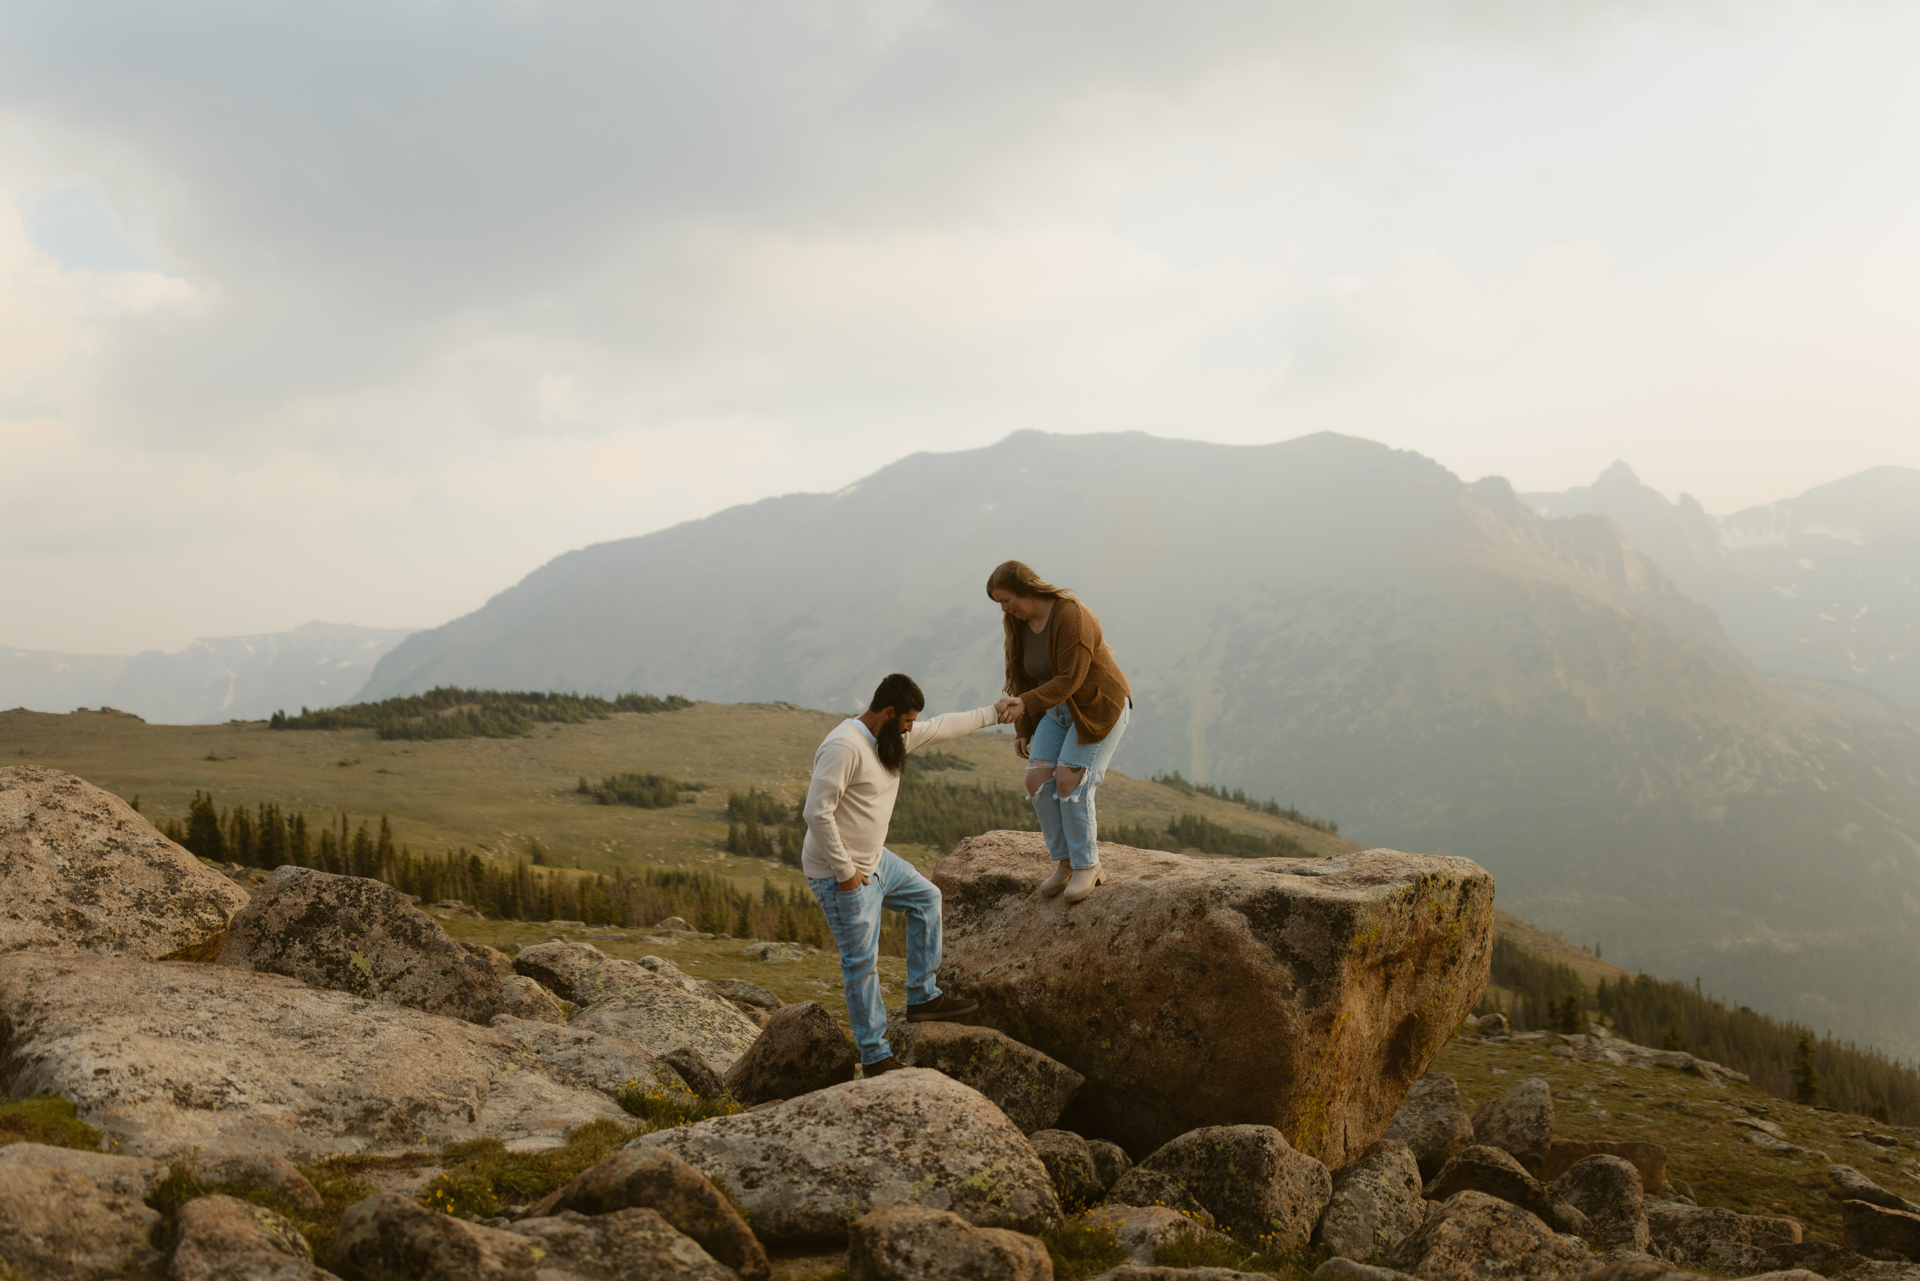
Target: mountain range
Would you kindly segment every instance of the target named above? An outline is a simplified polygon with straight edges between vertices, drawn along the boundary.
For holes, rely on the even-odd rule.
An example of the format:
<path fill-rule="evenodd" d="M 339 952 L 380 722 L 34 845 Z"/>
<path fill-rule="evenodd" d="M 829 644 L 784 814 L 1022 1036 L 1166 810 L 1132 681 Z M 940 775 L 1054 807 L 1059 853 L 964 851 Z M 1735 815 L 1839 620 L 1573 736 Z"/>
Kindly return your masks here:
<path fill-rule="evenodd" d="M 199 639 L 175 654 L 149 650 L 133 656 L 77 655 L 0 646 L 0 706 L 58 713 L 105 704 L 155 722 L 190 724 L 262 719 L 283 708 L 332 706 L 353 700 L 380 659 L 411 631 L 309 622 L 289 632 Z"/>
<path fill-rule="evenodd" d="M 986 703 L 1001 683 L 1001 628 L 983 584 L 993 564 L 1013 556 L 1080 592 L 1101 617 L 1135 692 L 1136 715 L 1114 765 L 1133 774 L 1170 769 L 1338 819 L 1344 832 L 1373 844 L 1474 857 L 1496 873 L 1503 907 L 1639 970 L 1701 981 L 1720 995 L 1912 1056 L 1920 1053 L 1920 930 L 1920 718 L 1894 700 L 1906 687 L 1914 560 L 1898 495 L 1914 473 L 1868 473 L 1858 492 L 1896 495 L 1870 514 L 1824 492 L 1718 523 L 1686 502 L 1656 508 L 1623 468 L 1585 491 L 1521 497 L 1499 477 L 1468 483 L 1427 458 L 1356 439 L 1323 434 L 1269 446 L 1233 447 L 1128 435 L 1062 437 L 1024 431 L 984 450 L 909 456 L 834 494 L 793 494 L 560 556 L 466 617 L 406 639 L 380 661 L 361 696 L 370 699 L 446 684 L 611 693 L 635 690 L 852 709 L 888 670 L 915 674 L 936 709 Z M 1821 633 L 1767 597 L 1892 628 L 1871 653 L 1842 629 Z"/>

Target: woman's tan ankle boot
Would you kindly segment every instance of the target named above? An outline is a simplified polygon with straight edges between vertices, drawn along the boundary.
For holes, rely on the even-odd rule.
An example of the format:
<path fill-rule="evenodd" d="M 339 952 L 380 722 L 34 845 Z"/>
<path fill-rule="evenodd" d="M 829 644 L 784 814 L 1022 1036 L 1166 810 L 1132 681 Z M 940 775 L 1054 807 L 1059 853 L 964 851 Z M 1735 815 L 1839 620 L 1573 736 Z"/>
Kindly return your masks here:
<path fill-rule="evenodd" d="M 1052 897 L 1059 894 L 1068 884 L 1071 870 L 1068 860 L 1062 859 L 1055 862 L 1050 876 L 1037 888 L 1041 896 Z"/>
<path fill-rule="evenodd" d="M 1089 896 L 1094 888 L 1105 880 L 1104 868 L 1097 865 L 1092 868 L 1075 870 L 1068 881 L 1064 895 L 1064 901 L 1070 904 L 1081 902 Z"/>

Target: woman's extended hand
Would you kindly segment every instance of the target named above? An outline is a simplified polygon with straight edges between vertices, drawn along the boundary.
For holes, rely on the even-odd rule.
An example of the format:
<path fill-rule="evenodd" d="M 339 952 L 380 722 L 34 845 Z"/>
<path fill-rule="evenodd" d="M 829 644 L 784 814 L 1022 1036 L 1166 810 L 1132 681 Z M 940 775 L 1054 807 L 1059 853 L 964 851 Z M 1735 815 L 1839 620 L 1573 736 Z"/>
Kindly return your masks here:
<path fill-rule="evenodd" d="M 1023 760 L 1029 758 L 1029 746 L 1030 740 L 1024 737 L 1020 737 L 1015 740 L 1014 744 L 1017 755 Z"/>
<path fill-rule="evenodd" d="M 995 706 L 999 724 L 1007 724 L 1016 722 L 1024 713 L 1024 705 L 1020 696 L 1008 696 L 998 701 Z"/>

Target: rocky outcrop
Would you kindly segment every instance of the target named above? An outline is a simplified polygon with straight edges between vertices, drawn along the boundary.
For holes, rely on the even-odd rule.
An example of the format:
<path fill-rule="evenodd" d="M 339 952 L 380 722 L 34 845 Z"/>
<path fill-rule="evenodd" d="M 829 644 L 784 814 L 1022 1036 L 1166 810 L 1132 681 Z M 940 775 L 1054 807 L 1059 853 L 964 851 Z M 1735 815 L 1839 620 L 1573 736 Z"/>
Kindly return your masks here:
<path fill-rule="evenodd" d="M 1385 1138 L 1355 1162 L 1333 1173 L 1333 1193 L 1313 1237 L 1333 1255 L 1362 1261 L 1392 1247 L 1421 1226 L 1426 1215 L 1420 1171 L 1412 1149 L 1404 1142 Z"/>
<path fill-rule="evenodd" d="M 31 949 L 44 952 L 117 954 L 146 959 L 209 960 L 221 947 L 229 917 L 248 901 L 247 893 L 164 837 L 147 820 L 115 796 L 62 771 L 30 766 L 0 767 L 0 953 Z"/>
<path fill-rule="evenodd" d="M 849 1037 L 818 1002 L 808 1001 L 784 1006 L 773 1013 L 755 1041 L 722 1077 L 722 1086 L 734 1099 L 749 1107 L 768 1101 L 787 1099 L 852 1080 L 859 1065 L 859 1056 Z"/>
<path fill-rule="evenodd" d="M 135 1198 L 103 1190 L 81 1175 L 47 1165 L 15 1163 L 0 1165 L 0 1274 L 23 1281 L 112 1281 L 131 1276 L 147 1276 L 157 1269 L 159 1258 L 149 1239 L 161 1216 Z"/>
<path fill-rule="evenodd" d="M 1651 1241 L 1640 1174 L 1634 1166 L 1621 1158 L 1598 1154 L 1576 1163 L 1550 1187 L 1552 1199 L 1566 1202 L 1585 1214 L 1592 1225 L 1591 1242 L 1600 1249 L 1646 1251 Z"/>
<path fill-rule="evenodd" d="M 1734 1083 L 1750 1084 L 1750 1077 L 1746 1074 L 1684 1052 L 1650 1048 L 1616 1038 L 1597 1025 L 1589 1033 L 1568 1035 L 1557 1039 L 1563 1044 L 1555 1048 L 1571 1058 L 1646 1068 L 1660 1066 L 1673 1068 L 1716 1084 Z"/>
<path fill-rule="evenodd" d="M 1870 1256 L 1883 1250 L 1920 1262 L 1920 1214 L 1851 1199 L 1841 1205 L 1844 1242 L 1848 1248 Z"/>
<path fill-rule="evenodd" d="M 902 1063 L 937 1070 L 976 1089 L 997 1104 L 1024 1133 L 1053 1127 L 1085 1080 L 1080 1073 L 994 1029 L 941 1022 L 907 1023 L 901 1018 L 888 1031 Z"/>
<path fill-rule="evenodd" d="M 1555 1120 L 1550 1085 L 1544 1078 L 1530 1078 L 1484 1104 L 1472 1117 L 1475 1144 L 1503 1149 L 1536 1177 L 1543 1168 L 1552 1142 Z"/>
<path fill-rule="evenodd" d="M 873 1209 L 854 1222 L 849 1233 L 848 1281 L 1052 1281 L 1054 1272 L 1046 1246 L 1036 1238 L 1004 1229 L 976 1227 L 956 1214 L 915 1205 Z"/>
<path fill-rule="evenodd" d="M 208 1195 L 191 1200 L 179 1209 L 176 1224 L 176 1243 L 169 1265 L 169 1281 L 337 1281 L 333 1274 L 315 1265 L 311 1246 L 293 1223 L 270 1209 L 223 1195 Z"/>
<path fill-rule="evenodd" d="M 484 1025 L 503 1009 L 502 981 L 489 963 L 452 939 L 433 918 L 416 908 L 406 896 L 380 881 L 288 865 L 282 866 L 232 919 L 216 964 L 295 978 L 311 986 L 347 992 L 373 1000 L 415 1008 Z"/>
<path fill-rule="evenodd" d="M 1323 1163 L 1292 1148 L 1277 1130 L 1263 1125 L 1203 1127 L 1178 1137 L 1146 1157 L 1129 1177 L 1145 1171 L 1165 1176 L 1183 1188 L 1211 1214 L 1218 1225 L 1250 1241 L 1267 1236 L 1305 1245 L 1332 1195 L 1332 1178 Z"/>
<path fill-rule="evenodd" d="M 637 1276 L 656 1281 L 735 1281 L 735 1274 L 649 1209 L 629 1209 L 594 1217 L 564 1211 L 552 1216 L 520 1220 L 508 1231 L 482 1226 L 429 1210 L 410 1198 L 381 1193 L 347 1208 L 333 1239 L 332 1265 L 345 1281 L 385 1281 L 403 1276 L 411 1281 L 626 1281 Z"/>
<path fill-rule="evenodd" d="M 994 832 L 962 842 L 931 873 L 944 894 L 947 930 L 941 985 L 981 1001 L 978 1022 L 997 1028 L 1087 1077 L 1064 1124 L 1077 1131 L 1118 1141 L 1137 1157 L 1201 1125 L 1256 1123 L 1277 1128 L 1301 1151 L 1341 1166 L 1379 1139 L 1413 1083 L 1480 997 L 1491 960 L 1493 880 L 1469 860 L 1373 850 L 1324 859 L 1204 859 L 1104 844 L 1100 854 L 1109 879 L 1098 894 L 1079 906 L 1031 895 L 1049 865 L 1038 833 Z"/>
<path fill-rule="evenodd" d="M 587 943 L 555 942 L 524 949 L 513 960 L 518 973 L 534 979 L 561 998 L 583 1007 L 571 1017 L 571 1025 L 632 1039 L 656 1057 L 690 1044 L 717 1070 L 725 1072 L 753 1043 L 762 1030 L 729 1002 L 703 990 L 697 982 L 682 983 L 638 963 L 609 957 Z"/>
<path fill-rule="evenodd" d="M 1781 1217 L 1742 1215 L 1726 1209 L 1701 1207 L 1681 1202 L 1648 1199 L 1645 1204 L 1653 1250 L 1676 1265 L 1738 1275 L 1768 1271 L 1770 1248 L 1801 1242 L 1804 1231 L 1797 1220 Z"/>
<path fill-rule="evenodd" d="M 1487 1281 L 1491 1278 L 1516 1276 L 1543 1277 L 1567 1276 L 1588 1270 L 1591 1255 L 1578 1239 L 1557 1234 L 1536 1216 L 1506 1201 L 1475 1191 L 1462 1191 L 1435 1207 L 1422 1226 L 1390 1253 L 1397 1266 L 1432 1281 Z"/>
<path fill-rule="evenodd" d="M 1457 1152 L 1475 1141 L 1473 1126 L 1464 1109 L 1455 1078 L 1446 1074 L 1428 1073 L 1415 1081 L 1405 1100 L 1387 1127 L 1383 1137 L 1405 1143 L 1415 1157 L 1423 1180 L 1431 1180 Z"/>
<path fill-rule="evenodd" d="M 428 1148 L 489 1135 L 511 1143 L 559 1143 L 567 1130 L 589 1121 L 628 1119 L 609 1097 L 581 1081 L 563 1057 L 499 1030 L 304 985 L 281 976 L 197 964 L 140 962 L 123 958 L 18 953 L 0 957 L 0 1016 L 12 1024 L 3 1090 L 16 1095 L 55 1093 L 75 1103 L 82 1120 L 116 1141 L 125 1154 L 163 1157 L 197 1146 L 208 1157 L 260 1151 L 306 1163 L 347 1152 Z"/>
<path fill-rule="evenodd" d="M 953 1212 L 975 1225 L 1039 1233 L 1060 1222 L 1059 1204 L 1045 1168 L 1022 1135 L 993 1104 L 974 1091 L 933 1071 L 904 1069 L 810 1093 L 773 1106 L 653 1133 L 635 1142 L 675 1152 L 726 1188 L 768 1244 L 845 1241 L 851 1223 L 871 1209 L 910 1203 Z"/>
<path fill-rule="evenodd" d="M 766 1281 L 772 1272 L 766 1252 L 738 1211 L 704 1174 L 673 1153 L 657 1147 L 627 1147 L 584 1172 L 540 1203 L 529 1217 L 545 1217 L 565 1210 L 595 1217 L 633 1208 L 650 1209 L 738 1274 L 742 1281 Z"/>
<path fill-rule="evenodd" d="M 1064 1130 L 1043 1130 L 1028 1135 L 1029 1143 L 1047 1170 L 1066 1213 L 1097 1204 L 1104 1196 L 1106 1188 L 1101 1182 L 1087 1141 L 1079 1135 Z"/>

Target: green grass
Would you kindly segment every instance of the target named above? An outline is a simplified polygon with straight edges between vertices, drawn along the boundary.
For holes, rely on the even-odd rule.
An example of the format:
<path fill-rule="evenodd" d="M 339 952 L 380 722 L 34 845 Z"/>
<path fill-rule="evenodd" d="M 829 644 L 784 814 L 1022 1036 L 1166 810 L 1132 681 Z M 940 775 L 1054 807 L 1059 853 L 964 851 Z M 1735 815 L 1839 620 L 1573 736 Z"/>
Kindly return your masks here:
<path fill-rule="evenodd" d="M 781 889 L 801 884 L 799 871 L 770 860 L 726 854 L 726 795 L 756 786 L 790 805 L 803 796 L 815 748 L 840 715 L 773 705 L 699 703 L 689 709 L 655 714 L 624 713 L 576 724 L 542 724 L 527 738 L 384 742 L 373 729 L 273 732 L 262 722 L 204 726 L 149 725 L 125 714 L 0 712 L 0 760 L 64 769 L 129 800 L 138 794 L 143 812 L 157 824 L 185 816 L 196 789 L 209 792 L 218 808 L 275 803 L 319 826 L 347 811 L 355 822 L 390 815 L 395 840 L 422 854 L 460 847 L 510 861 L 524 857 L 536 840 L 552 865 L 605 873 L 654 866 L 705 868 L 757 890 L 764 877 Z M 1299 824 L 1113 772 L 1099 796 L 1103 822 L 1164 827 L 1175 813 L 1194 813 L 1248 834 L 1288 836 L 1320 854 L 1354 849 L 1350 842 Z M 1024 772 L 1008 734 L 983 731 L 940 746 L 943 766 L 962 760 L 974 768 L 941 772 L 941 779 L 1018 789 Z M 579 779 L 652 774 L 705 781 L 710 789 L 666 810 L 603 805 L 577 791 Z M 902 843 L 895 851 L 924 867 L 946 852 Z"/>
<path fill-rule="evenodd" d="M 1058 1229 L 1042 1237 L 1052 1261 L 1056 1281 L 1084 1281 L 1127 1261 L 1127 1257 L 1110 1227 L 1088 1223 L 1083 1216 L 1074 1216 Z"/>
<path fill-rule="evenodd" d="M 35 1096 L 21 1099 L 0 1099 L 0 1145 L 23 1142 L 91 1151 L 101 1151 L 102 1135 L 78 1120 L 74 1104 L 54 1096 Z"/>
<path fill-rule="evenodd" d="M 683 1086 L 651 1086 L 631 1079 L 613 1097 L 623 1109 L 652 1129 L 669 1128 L 721 1116 L 734 1115 L 747 1110 L 730 1098 L 703 1099 Z"/>
<path fill-rule="evenodd" d="M 320 1267 L 328 1266 L 333 1239 L 341 1215 L 350 1206 L 379 1190 L 354 1175 L 376 1166 L 416 1164 L 431 1157 L 368 1158 L 348 1156 L 301 1170 L 324 1199 L 318 1210 L 295 1205 L 252 1181 L 223 1182 L 200 1179 L 188 1161 L 173 1161 L 165 1179 L 146 1197 L 146 1204 L 160 1213 L 162 1219 L 155 1229 L 154 1242 L 163 1252 L 172 1248 L 178 1210 L 189 1201 L 205 1195 L 222 1194 L 270 1209 L 291 1221 L 309 1243 Z"/>

